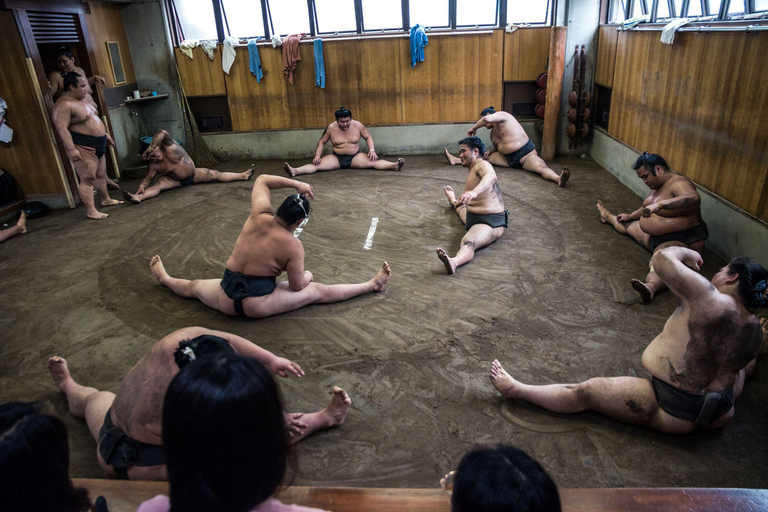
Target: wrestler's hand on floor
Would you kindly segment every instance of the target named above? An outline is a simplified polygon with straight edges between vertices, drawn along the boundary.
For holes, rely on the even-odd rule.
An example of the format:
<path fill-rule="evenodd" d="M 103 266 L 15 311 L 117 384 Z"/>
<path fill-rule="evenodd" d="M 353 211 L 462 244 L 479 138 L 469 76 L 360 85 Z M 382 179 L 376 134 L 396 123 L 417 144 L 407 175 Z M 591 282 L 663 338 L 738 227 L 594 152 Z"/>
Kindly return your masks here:
<path fill-rule="evenodd" d="M 301 377 L 305 375 L 305 373 L 298 364 L 285 358 L 279 357 L 276 356 L 270 363 L 270 370 L 275 374 L 279 375 L 280 377 L 287 378 L 287 371 L 293 374 L 297 377 Z"/>
<path fill-rule="evenodd" d="M 82 158 L 80 152 L 75 148 L 71 150 L 66 150 L 66 151 L 68 158 L 74 162 L 78 162 L 82 160 Z"/>
<path fill-rule="evenodd" d="M 378 159 L 378 157 L 377 153 L 373 150 L 369 150 L 368 155 L 369 160 L 374 161 Z"/>
<path fill-rule="evenodd" d="M 304 413 L 284 413 L 285 423 L 288 434 L 289 439 L 291 438 L 300 436 L 303 432 L 309 425 L 301 421 L 299 421 L 302 416 L 303 418 Z"/>

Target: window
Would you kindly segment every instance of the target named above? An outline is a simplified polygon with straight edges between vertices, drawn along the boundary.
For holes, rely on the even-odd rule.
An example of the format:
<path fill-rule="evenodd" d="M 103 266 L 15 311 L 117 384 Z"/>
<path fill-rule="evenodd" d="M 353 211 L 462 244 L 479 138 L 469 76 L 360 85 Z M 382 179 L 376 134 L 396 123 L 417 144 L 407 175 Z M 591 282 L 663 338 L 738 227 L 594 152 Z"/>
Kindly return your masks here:
<path fill-rule="evenodd" d="M 766 11 L 768 11 L 768 0 L 755 0 L 755 12 Z"/>
<path fill-rule="evenodd" d="M 719 13 L 720 8 L 721 4 L 721 0 L 709 0 L 709 14 L 712 15 L 718 15 Z"/>
<path fill-rule="evenodd" d="M 549 0 L 507 0 L 507 22 L 516 24 L 525 23 L 547 23 L 548 18 Z"/>
<path fill-rule="evenodd" d="M 401 0 L 362 0 L 363 26 L 366 31 L 393 29 L 402 30 L 403 26 L 402 11 L 402 5 Z"/>
<path fill-rule="evenodd" d="M 669 5 L 668 0 L 659 0 L 657 12 L 657 19 L 670 18 Z M 649 5 L 649 9 L 652 7 Z M 651 1 L 653 0 L 648 0 Z"/>
<path fill-rule="evenodd" d="M 409 10 L 410 26 L 412 27 L 418 24 L 424 27 L 434 28 L 437 27 L 449 27 L 449 4 L 448 0 L 409 0 Z"/>
<path fill-rule="evenodd" d="M 626 19 L 624 14 L 625 10 L 625 0 L 615 0 L 611 1 L 610 8 L 610 12 L 608 22 L 611 23 L 621 23 Z"/>
<path fill-rule="evenodd" d="M 315 6 L 318 32 L 323 33 L 346 32 L 356 32 L 357 28 L 354 0 L 315 0 Z"/>
<path fill-rule="evenodd" d="M 496 6 L 496 0 L 457 0 L 456 26 L 463 26 L 492 25 L 497 25 Z"/>
<path fill-rule="evenodd" d="M 218 38 L 212 3 L 211 0 L 175 0 L 175 3 L 183 33 L 184 39 L 214 39 Z"/>
<path fill-rule="evenodd" d="M 267 3 L 270 9 L 273 32 L 282 36 L 293 34 L 310 33 L 308 8 L 306 0 L 272 0 Z"/>
<path fill-rule="evenodd" d="M 731 0 L 728 11 L 728 15 L 744 14 L 745 10 L 745 5 L 743 0 Z"/>
<path fill-rule="evenodd" d="M 639 0 L 633 0 L 632 3 L 632 12 L 630 17 L 633 18 L 638 17 L 643 15 L 641 1 Z M 692 0 L 692 3 L 697 1 L 699 0 Z"/>
<path fill-rule="evenodd" d="M 225 19 L 225 33 L 235 37 L 241 38 L 264 37 L 264 30 L 263 15 L 260 1 L 248 0 L 221 0 Z M 227 32 L 227 26 L 230 28 Z"/>
<path fill-rule="evenodd" d="M 697 17 L 703 15 L 702 8 L 700 0 L 690 0 L 689 5 L 688 13 L 688 17 Z"/>

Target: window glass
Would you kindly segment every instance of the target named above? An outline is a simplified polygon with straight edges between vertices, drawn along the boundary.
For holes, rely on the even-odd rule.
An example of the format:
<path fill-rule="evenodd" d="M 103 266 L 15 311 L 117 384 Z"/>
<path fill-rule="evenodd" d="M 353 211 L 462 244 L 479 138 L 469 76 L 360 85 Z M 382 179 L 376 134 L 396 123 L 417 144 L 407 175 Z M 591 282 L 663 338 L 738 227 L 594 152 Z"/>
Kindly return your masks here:
<path fill-rule="evenodd" d="M 403 24 L 402 15 L 402 5 L 401 0 L 362 0 L 363 24 L 365 30 L 398 29 L 402 29 Z"/>
<path fill-rule="evenodd" d="M 184 37 L 187 39 L 217 39 L 217 34 L 212 2 L 209 0 L 175 0 L 175 4 L 178 14 Z"/>
<path fill-rule="evenodd" d="M 226 17 L 225 34 L 227 25 L 229 28 L 229 35 L 241 38 L 264 37 L 264 32 L 263 15 L 260 2 L 252 0 L 222 0 L 222 3 Z"/>
<path fill-rule="evenodd" d="M 418 24 L 424 27 L 447 27 L 449 24 L 449 9 L 448 0 L 409 0 L 409 12 L 410 26 L 412 27 Z"/>
<path fill-rule="evenodd" d="M 702 16 L 702 9 L 700 0 L 690 0 L 688 14 L 689 17 L 693 17 Z"/>
<path fill-rule="evenodd" d="M 611 0 L 611 13 L 609 23 L 621 23 L 625 20 L 624 11 L 625 5 L 623 0 Z"/>
<path fill-rule="evenodd" d="M 268 4 L 270 9 L 272 20 L 274 33 L 278 34 L 282 36 L 286 35 L 303 33 L 307 34 L 310 32 L 308 12 L 308 6 L 306 0 L 268 0 Z"/>
<path fill-rule="evenodd" d="M 632 7 L 632 13 L 631 17 L 633 18 L 638 17 L 643 15 L 642 10 L 641 1 L 639 0 L 633 0 Z M 695 0 L 693 1 L 697 1 L 699 0 Z"/>
<path fill-rule="evenodd" d="M 721 0 L 709 0 L 709 11 L 710 15 L 718 15 L 721 4 Z"/>
<path fill-rule="evenodd" d="M 457 26 L 496 25 L 496 0 L 457 0 Z"/>
<path fill-rule="evenodd" d="M 516 24 L 523 23 L 546 23 L 548 18 L 547 14 L 548 6 L 547 0 L 507 0 L 507 22 Z"/>
<path fill-rule="evenodd" d="M 657 12 L 657 19 L 667 18 L 670 17 L 668 0 L 659 0 Z M 649 5 L 649 9 L 652 7 Z M 648 0 L 651 1 L 653 0 Z"/>
<path fill-rule="evenodd" d="M 682 16 L 682 0 L 674 0 L 675 10 L 677 18 Z"/>
<path fill-rule="evenodd" d="M 347 32 L 353 32 L 357 31 L 354 0 L 315 0 L 316 11 L 317 17 L 318 31 L 322 33 Z"/>
<path fill-rule="evenodd" d="M 745 10 L 744 0 L 731 0 L 728 11 L 728 15 L 740 14 L 744 14 Z"/>
<path fill-rule="evenodd" d="M 756 12 L 763 11 L 767 11 L 768 9 L 768 0 L 755 0 L 755 10 Z"/>

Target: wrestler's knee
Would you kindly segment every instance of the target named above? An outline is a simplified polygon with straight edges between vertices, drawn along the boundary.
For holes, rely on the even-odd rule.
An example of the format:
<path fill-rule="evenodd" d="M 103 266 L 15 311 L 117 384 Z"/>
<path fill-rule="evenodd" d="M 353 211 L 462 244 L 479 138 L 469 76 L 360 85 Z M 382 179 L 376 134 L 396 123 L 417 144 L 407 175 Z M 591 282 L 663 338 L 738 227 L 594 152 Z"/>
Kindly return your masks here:
<path fill-rule="evenodd" d="M 93 174 L 87 174 L 80 177 L 80 183 L 89 186 L 93 186 L 97 177 Z"/>
<path fill-rule="evenodd" d="M 475 251 L 476 245 L 476 244 L 475 240 L 471 239 L 463 239 L 460 246 L 469 248 Z"/>

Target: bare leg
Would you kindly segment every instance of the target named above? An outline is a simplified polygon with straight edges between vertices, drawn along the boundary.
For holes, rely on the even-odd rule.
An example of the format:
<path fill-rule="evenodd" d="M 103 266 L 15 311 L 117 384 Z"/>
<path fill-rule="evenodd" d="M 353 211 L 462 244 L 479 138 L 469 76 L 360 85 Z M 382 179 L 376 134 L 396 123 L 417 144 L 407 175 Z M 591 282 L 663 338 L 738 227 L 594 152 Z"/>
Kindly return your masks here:
<path fill-rule="evenodd" d="M 451 166 L 455 165 L 459 165 L 462 163 L 461 162 L 460 158 L 454 156 L 446 149 L 445 148 L 444 151 L 446 159 Z"/>
<path fill-rule="evenodd" d="M 82 159 L 74 164 L 79 180 L 78 192 L 86 210 L 87 217 L 96 220 L 107 218 L 108 214 L 99 212 L 95 207 L 94 194 L 94 183 L 96 180 L 96 176 L 98 165 L 98 161 L 94 155 L 78 146 L 80 150 Z"/>
<path fill-rule="evenodd" d="M 651 382 L 646 379 L 630 377 L 596 378 L 577 384 L 527 385 L 513 379 L 504 369 L 497 359 L 492 362 L 490 377 L 495 388 L 507 399 L 522 399 L 553 412 L 569 414 L 592 410 L 622 422 L 654 429 L 664 432 L 681 434 L 693 431 L 695 427 L 693 423 L 672 417 L 659 408 Z"/>
<path fill-rule="evenodd" d="M 12 227 L 5 230 L 0 231 L 0 243 L 17 234 L 23 234 L 27 232 L 26 227 L 26 213 L 22 210 L 19 220 L 16 225 Z"/>
<path fill-rule="evenodd" d="M 98 165 L 94 187 L 98 192 L 100 196 L 102 206 L 111 206 L 121 204 L 124 202 L 113 199 L 109 196 L 107 185 L 106 160 L 103 155 L 98 161 Z"/>
<path fill-rule="evenodd" d="M 340 165 L 338 159 L 335 155 L 327 155 L 321 158 L 320 164 L 316 165 L 311 163 L 297 168 L 291 167 L 288 163 L 284 163 L 284 171 L 292 177 L 294 177 L 298 175 L 314 173 L 318 171 L 322 171 L 340 169 Z"/>
<path fill-rule="evenodd" d="M 146 189 L 143 194 L 131 194 L 124 190 L 123 193 L 123 197 L 129 202 L 133 204 L 138 204 L 143 201 L 157 196 L 163 191 L 181 187 L 181 183 L 167 176 L 162 176 L 151 186 Z"/>
<path fill-rule="evenodd" d="M 223 172 L 205 168 L 196 168 L 193 183 L 220 182 L 248 181 L 254 173 L 255 163 L 247 170 L 241 173 Z"/>
<path fill-rule="evenodd" d="M 600 221 L 603 223 L 607 223 L 614 227 L 615 230 L 621 234 L 627 235 L 627 229 L 624 224 L 618 221 L 617 216 L 613 214 L 604 207 L 601 201 L 598 201 L 596 206 L 599 211 L 600 215 Z"/>
<path fill-rule="evenodd" d="M 332 397 L 327 407 L 320 411 L 313 413 L 294 413 L 287 415 L 301 421 L 306 426 L 294 429 L 289 427 L 289 443 L 294 444 L 315 432 L 321 430 L 336 427 L 342 425 L 349 410 L 352 404 L 351 399 L 345 391 L 337 386 L 334 386 Z"/>
<path fill-rule="evenodd" d="M 119 184 L 107 176 L 106 181 L 108 189 L 118 190 L 120 188 Z"/>
<path fill-rule="evenodd" d="M 504 227 L 493 228 L 485 224 L 474 224 L 462 239 L 460 248 L 454 257 L 450 258 L 442 248 L 437 248 L 437 253 L 438 257 L 443 263 L 446 269 L 449 274 L 454 274 L 457 268 L 471 261 L 474 257 L 475 251 L 485 247 L 493 243 L 501 237 L 505 231 Z"/>
<path fill-rule="evenodd" d="M 534 172 L 541 175 L 545 179 L 556 183 L 560 186 L 564 186 L 570 176 L 570 171 L 566 168 L 564 168 L 560 175 L 546 165 L 545 161 L 538 156 L 536 150 L 533 151 L 521 159 L 521 164 L 523 169 L 530 172 Z"/>
<path fill-rule="evenodd" d="M 404 163 L 404 158 L 399 158 L 396 162 L 392 162 L 382 159 L 374 160 L 370 160 L 366 154 L 360 153 L 354 157 L 350 165 L 351 168 L 358 169 L 369 169 L 371 168 L 379 170 L 390 170 L 399 171 L 402 167 Z"/>

